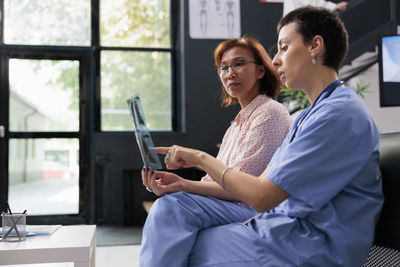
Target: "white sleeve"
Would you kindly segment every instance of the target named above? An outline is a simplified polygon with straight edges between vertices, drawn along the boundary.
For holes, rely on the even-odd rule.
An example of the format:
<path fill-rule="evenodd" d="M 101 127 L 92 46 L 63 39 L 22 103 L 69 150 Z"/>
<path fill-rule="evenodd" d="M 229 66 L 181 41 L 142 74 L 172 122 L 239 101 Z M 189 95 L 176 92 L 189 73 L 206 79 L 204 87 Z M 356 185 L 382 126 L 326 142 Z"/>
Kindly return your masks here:
<path fill-rule="evenodd" d="M 321 0 L 297 0 L 296 2 L 300 3 L 298 7 L 304 6 L 311 5 L 311 6 L 324 7 L 331 10 L 335 9 L 336 5 L 335 3 L 329 1 Z"/>
<path fill-rule="evenodd" d="M 310 5 L 319 7 L 323 7 L 332 10 L 334 10 L 336 6 L 336 4 L 332 2 L 323 0 L 301 0 L 299 1 L 306 2 L 306 5 Z"/>
<path fill-rule="evenodd" d="M 323 0 L 284 0 L 283 15 L 285 15 L 295 9 L 299 8 L 303 6 L 310 5 L 318 7 L 324 7 L 331 10 L 335 10 L 336 4 L 332 2 Z"/>

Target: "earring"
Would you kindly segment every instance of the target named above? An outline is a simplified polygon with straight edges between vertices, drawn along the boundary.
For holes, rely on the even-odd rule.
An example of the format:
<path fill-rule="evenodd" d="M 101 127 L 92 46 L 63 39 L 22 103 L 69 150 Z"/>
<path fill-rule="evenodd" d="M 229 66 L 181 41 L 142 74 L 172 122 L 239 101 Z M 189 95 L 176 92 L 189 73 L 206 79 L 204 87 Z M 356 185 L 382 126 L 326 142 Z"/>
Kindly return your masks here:
<path fill-rule="evenodd" d="M 313 57 L 312 60 L 313 61 L 311 61 L 313 65 L 317 62 L 316 61 Z"/>

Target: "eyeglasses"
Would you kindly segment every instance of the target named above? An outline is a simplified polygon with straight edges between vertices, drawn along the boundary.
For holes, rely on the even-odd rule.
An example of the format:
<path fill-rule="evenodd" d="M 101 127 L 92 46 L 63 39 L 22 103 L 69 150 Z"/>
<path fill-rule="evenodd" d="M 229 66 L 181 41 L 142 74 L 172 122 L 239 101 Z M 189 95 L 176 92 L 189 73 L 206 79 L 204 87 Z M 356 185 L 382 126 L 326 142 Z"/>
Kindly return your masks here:
<path fill-rule="evenodd" d="M 222 77 L 226 76 L 228 73 L 230 68 L 235 72 L 241 72 L 247 64 L 251 63 L 255 64 L 259 64 L 257 62 L 249 60 L 243 59 L 238 59 L 234 61 L 233 61 L 231 65 L 222 65 L 217 67 L 217 73 Z"/>

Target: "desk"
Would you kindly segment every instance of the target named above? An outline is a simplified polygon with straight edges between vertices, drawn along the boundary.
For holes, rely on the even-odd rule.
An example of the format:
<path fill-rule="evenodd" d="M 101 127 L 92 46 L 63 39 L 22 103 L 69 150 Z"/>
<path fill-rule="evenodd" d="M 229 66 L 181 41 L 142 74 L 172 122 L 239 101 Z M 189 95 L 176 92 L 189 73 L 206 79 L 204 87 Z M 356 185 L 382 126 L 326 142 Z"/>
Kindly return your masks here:
<path fill-rule="evenodd" d="M 75 225 L 73 226 L 63 226 L 57 230 L 52 235 L 40 236 L 35 236 L 27 237 L 26 241 L 18 242 L 0 242 L 0 265 L 27 264 L 46 263 L 69 262 L 74 262 L 75 267 L 95 267 L 95 259 L 96 239 L 95 235 L 96 227 L 95 225 Z"/>

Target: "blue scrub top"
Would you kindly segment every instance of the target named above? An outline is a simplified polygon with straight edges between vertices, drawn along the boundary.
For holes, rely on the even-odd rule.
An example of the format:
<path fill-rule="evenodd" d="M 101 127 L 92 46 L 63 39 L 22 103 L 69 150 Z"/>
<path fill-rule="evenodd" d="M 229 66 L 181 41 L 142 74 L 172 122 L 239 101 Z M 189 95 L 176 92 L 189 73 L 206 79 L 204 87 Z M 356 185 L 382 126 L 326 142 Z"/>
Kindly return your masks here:
<path fill-rule="evenodd" d="M 249 223 L 261 236 L 255 243 L 265 252 L 265 263 L 286 266 L 282 263 L 299 266 L 362 266 L 367 257 L 373 242 L 375 226 L 383 203 L 383 199 L 379 161 L 379 133 L 365 106 L 351 87 L 337 87 L 329 97 L 324 98 L 325 90 L 314 107 L 299 126 L 295 137 L 291 143 L 290 140 L 297 123 L 308 110 L 303 111 L 295 121 L 290 132 L 270 162 L 270 170 L 266 177 L 290 194 L 289 198 L 270 211 L 258 215 Z"/>

